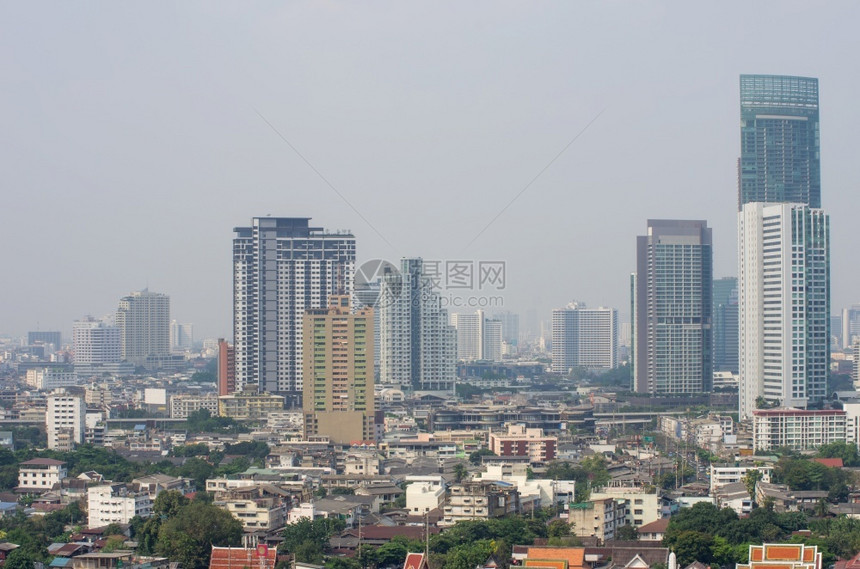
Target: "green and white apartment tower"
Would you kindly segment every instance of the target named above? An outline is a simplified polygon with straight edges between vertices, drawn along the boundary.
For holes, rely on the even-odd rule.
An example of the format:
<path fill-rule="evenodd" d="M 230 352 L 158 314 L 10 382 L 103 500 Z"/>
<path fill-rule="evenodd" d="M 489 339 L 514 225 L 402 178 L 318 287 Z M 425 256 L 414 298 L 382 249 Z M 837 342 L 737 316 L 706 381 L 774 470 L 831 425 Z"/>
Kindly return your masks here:
<path fill-rule="evenodd" d="M 739 412 L 742 419 L 751 417 L 754 410 L 762 405 L 804 408 L 824 398 L 830 357 L 830 237 L 829 216 L 821 208 L 818 80 L 813 78 L 765 75 L 742 75 L 740 79 L 741 118 L 741 156 L 739 162 L 738 260 L 739 364 L 740 381 Z"/>

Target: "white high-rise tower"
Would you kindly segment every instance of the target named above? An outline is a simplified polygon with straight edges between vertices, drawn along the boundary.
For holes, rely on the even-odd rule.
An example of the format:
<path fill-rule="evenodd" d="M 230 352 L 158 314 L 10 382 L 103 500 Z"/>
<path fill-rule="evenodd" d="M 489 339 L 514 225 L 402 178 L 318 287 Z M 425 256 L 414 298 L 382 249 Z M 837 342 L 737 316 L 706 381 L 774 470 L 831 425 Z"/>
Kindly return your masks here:
<path fill-rule="evenodd" d="M 739 318 L 740 418 L 748 418 L 762 401 L 783 406 L 805 408 L 807 404 L 825 398 L 830 355 L 829 248 L 829 217 L 823 210 L 810 208 L 804 204 L 751 202 L 744 205 L 739 217 Z"/>

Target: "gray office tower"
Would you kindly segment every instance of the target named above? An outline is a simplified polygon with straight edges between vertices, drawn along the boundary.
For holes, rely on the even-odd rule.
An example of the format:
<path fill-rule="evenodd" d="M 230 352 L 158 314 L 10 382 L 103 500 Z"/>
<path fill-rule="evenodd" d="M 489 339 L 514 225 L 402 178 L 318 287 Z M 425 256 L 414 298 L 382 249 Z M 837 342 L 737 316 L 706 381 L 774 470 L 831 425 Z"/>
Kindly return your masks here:
<path fill-rule="evenodd" d="M 53 345 L 54 349 L 57 350 L 61 349 L 61 332 L 57 331 L 28 331 L 28 345 L 31 346 L 42 344 L 43 345 Z"/>
<path fill-rule="evenodd" d="M 655 394 L 682 394 L 707 392 L 711 390 L 713 376 L 712 339 L 712 231 L 703 220 L 648 220 L 647 235 L 637 237 L 637 269 L 633 279 L 633 387 L 636 392 Z"/>
<path fill-rule="evenodd" d="M 801 203 L 813 208 L 821 208 L 819 112 L 818 80 L 814 78 L 766 75 L 740 75 L 741 117 L 741 154 L 739 162 L 739 190 L 738 211 L 748 202 L 782 203 Z"/>
<path fill-rule="evenodd" d="M 738 374 L 738 355 L 739 351 L 738 340 L 738 301 L 737 278 L 733 277 L 727 277 L 713 280 L 713 307 L 712 311 L 714 346 L 713 358 L 715 371 L 729 371 L 734 374 Z"/>
<path fill-rule="evenodd" d="M 253 219 L 250 227 L 236 227 L 233 243 L 235 380 L 237 391 L 249 384 L 257 384 L 260 391 L 285 395 L 288 406 L 301 407 L 303 385 L 302 372 L 303 317 L 306 309 L 327 307 L 329 295 L 352 294 L 355 259 L 355 237 L 348 232 L 333 233 L 309 225 L 310 218 L 290 218 L 258 217 Z"/>

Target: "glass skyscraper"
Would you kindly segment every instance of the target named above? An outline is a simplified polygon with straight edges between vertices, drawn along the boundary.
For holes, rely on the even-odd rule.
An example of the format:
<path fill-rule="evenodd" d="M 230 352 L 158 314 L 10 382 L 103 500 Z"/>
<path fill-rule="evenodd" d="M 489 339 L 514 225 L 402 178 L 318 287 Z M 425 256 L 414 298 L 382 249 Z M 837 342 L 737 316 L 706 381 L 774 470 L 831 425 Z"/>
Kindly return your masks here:
<path fill-rule="evenodd" d="M 799 203 L 815 208 L 821 207 L 820 182 L 819 103 L 818 80 L 814 78 L 767 75 L 740 75 L 741 117 L 741 154 L 739 162 L 739 192 L 738 211 L 746 202 Z"/>
<path fill-rule="evenodd" d="M 633 372 L 634 391 L 661 395 L 710 392 L 713 379 L 712 332 L 712 231 L 703 220 L 648 220 L 647 235 L 637 237 L 637 269 L 634 279 L 633 343 L 634 347 Z"/>
<path fill-rule="evenodd" d="M 737 279 L 732 276 L 713 280 L 713 325 L 714 347 L 714 371 L 728 371 L 738 374 L 738 300 Z"/>

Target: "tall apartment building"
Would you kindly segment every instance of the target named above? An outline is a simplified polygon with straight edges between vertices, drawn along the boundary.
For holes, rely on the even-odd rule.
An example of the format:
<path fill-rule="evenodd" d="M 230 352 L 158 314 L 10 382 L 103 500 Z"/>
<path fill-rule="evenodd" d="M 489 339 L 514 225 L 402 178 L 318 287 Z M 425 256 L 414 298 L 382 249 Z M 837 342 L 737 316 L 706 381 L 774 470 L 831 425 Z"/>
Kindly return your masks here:
<path fill-rule="evenodd" d="M 381 384 L 395 386 L 415 392 L 450 394 L 454 389 L 456 374 L 456 358 L 457 346 L 456 331 L 448 322 L 448 311 L 442 307 L 440 297 L 433 288 L 432 282 L 424 273 L 422 259 L 402 259 L 400 272 L 389 272 L 381 277 L 379 298 L 377 305 L 379 313 L 379 359 L 380 363 L 379 378 Z"/>
<path fill-rule="evenodd" d="M 713 370 L 712 348 L 712 231 L 703 220 L 648 220 L 647 235 L 637 237 L 637 269 L 632 279 L 633 307 L 633 387 L 636 392 L 658 394 L 678 394 L 707 392 L 711 390 Z"/>
<path fill-rule="evenodd" d="M 552 310 L 552 373 L 566 374 L 573 368 L 580 367 L 590 369 L 615 369 L 618 365 L 618 318 L 616 309 L 602 307 L 596 308 L 587 308 L 585 304 L 573 302 L 565 308 Z"/>
<path fill-rule="evenodd" d="M 350 296 L 330 296 L 328 309 L 311 309 L 306 312 L 303 323 L 304 353 L 304 391 L 303 404 L 305 436 L 326 435 L 336 444 L 346 444 L 356 440 L 375 440 L 374 423 L 373 310 L 365 307 L 352 314 L 350 307 Z"/>
<path fill-rule="evenodd" d="M 738 211 L 744 204 L 754 202 L 777 203 L 802 203 L 814 208 L 821 208 L 819 107 L 818 80 L 814 78 L 770 75 L 740 75 L 741 138 L 741 155 L 739 161 L 739 176 Z"/>
<path fill-rule="evenodd" d="M 122 359 L 142 366 L 149 357 L 165 357 L 170 355 L 170 297 L 165 294 L 151 292 L 147 289 L 134 292 L 120 300 L 116 315 L 116 325 L 119 329 L 120 333 Z"/>
<path fill-rule="evenodd" d="M 183 353 L 192 349 L 193 345 L 193 324 L 189 323 L 180 323 L 173 319 L 170 324 L 170 341 L 171 351 L 179 353 Z"/>
<path fill-rule="evenodd" d="M 474 313 L 454 313 L 451 318 L 452 324 L 456 330 L 457 340 L 457 359 L 466 362 L 482 360 L 489 361 L 501 361 L 502 323 L 497 320 L 488 320 L 483 310 L 479 310 Z"/>
<path fill-rule="evenodd" d="M 119 363 L 122 359 L 122 343 L 120 329 L 101 320 L 96 320 L 90 316 L 74 322 L 73 327 L 73 343 L 74 353 L 73 360 L 76 366 L 87 366 Z"/>
<path fill-rule="evenodd" d="M 778 409 L 757 409 L 752 411 L 753 441 L 754 450 L 768 451 L 780 448 L 789 448 L 796 451 L 811 450 L 830 443 L 846 441 L 847 429 L 847 415 L 845 410 L 808 410 L 788 408 Z"/>
<path fill-rule="evenodd" d="M 765 75 L 742 75 L 740 79 L 741 155 L 739 162 L 739 336 L 740 416 L 749 420 L 760 398 L 783 406 L 802 407 L 824 397 L 830 353 L 829 218 L 821 208 L 818 80 L 813 78 Z"/>
<path fill-rule="evenodd" d="M 739 247 L 740 391 L 739 402 L 741 418 L 750 418 L 759 398 L 786 407 L 806 408 L 807 404 L 825 398 L 830 356 L 829 249 L 829 217 L 824 211 L 801 204 L 780 203 L 770 204 L 755 202 L 744 205 L 739 221 Z"/>
<path fill-rule="evenodd" d="M 218 339 L 218 346 L 217 372 L 218 376 L 218 396 L 230 394 L 236 392 L 235 353 L 235 347 L 223 339 Z"/>
<path fill-rule="evenodd" d="M 737 375 L 739 369 L 738 356 L 739 352 L 738 337 L 738 298 L 737 279 L 732 276 L 713 280 L 713 291 L 712 304 L 714 349 L 713 362 L 714 371 L 729 371 Z"/>
<path fill-rule="evenodd" d="M 852 305 L 851 307 L 842 309 L 841 325 L 842 327 L 842 343 L 843 349 L 850 349 L 854 344 L 855 338 L 860 339 L 860 305 Z"/>
<path fill-rule="evenodd" d="M 509 311 L 494 313 L 492 319 L 501 322 L 502 334 L 502 340 L 507 344 L 515 346 L 519 344 L 519 315 Z"/>
<path fill-rule="evenodd" d="M 332 233 L 309 225 L 310 218 L 254 217 L 250 226 L 234 228 L 233 261 L 235 378 L 237 391 L 249 384 L 257 384 L 260 391 L 285 395 L 289 407 L 300 407 L 303 388 L 303 319 L 306 309 L 327 308 L 330 295 L 352 294 L 355 259 L 355 237 L 347 232 Z"/>
<path fill-rule="evenodd" d="M 86 409 L 83 398 L 60 389 L 56 391 L 47 397 L 46 426 L 48 448 L 52 450 L 69 451 L 73 449 L 75 445 L 82 444 L 84 440 Z"/>

